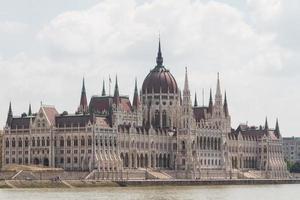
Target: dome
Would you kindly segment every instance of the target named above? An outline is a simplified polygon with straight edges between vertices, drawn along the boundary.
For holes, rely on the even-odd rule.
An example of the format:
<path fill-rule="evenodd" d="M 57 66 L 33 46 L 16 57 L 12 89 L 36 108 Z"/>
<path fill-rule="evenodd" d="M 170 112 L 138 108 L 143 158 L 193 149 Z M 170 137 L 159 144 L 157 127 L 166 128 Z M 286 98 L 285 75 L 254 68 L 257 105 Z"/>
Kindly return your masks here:
<path fill-rule="evenodd" d="M 155 68 L 152 70 L 150 72 L 146 77 L 143 83 L 142 88 L 142 92 L 143 94 L 148 93 L 152 93 L 154 90 L 154 93 L 161 93 L 159 92 L 166 93 L 173 93 L 178 94 L 178 89 L 176 81 L 172 74 L 163 65 L 163 58 L 161 54 L 161 51 L 160 42 L 159 40 L 159 45 L 158 54 L 156 60 L 157 64 Z"/>
<path fill-rule="evenodd" d="M 142 92 L 144 95 L 147 91 L 147 93 L 152 93 L 154 90 L 154 93 L 158 93 L 162 92 L 163 93 L 178 93 L 178 89 L 176 81 L 172 74 L 166 69 L 164 67 L 160 68 L 155 67 L 147 76 L 144 81 L 142 87 Z"/>

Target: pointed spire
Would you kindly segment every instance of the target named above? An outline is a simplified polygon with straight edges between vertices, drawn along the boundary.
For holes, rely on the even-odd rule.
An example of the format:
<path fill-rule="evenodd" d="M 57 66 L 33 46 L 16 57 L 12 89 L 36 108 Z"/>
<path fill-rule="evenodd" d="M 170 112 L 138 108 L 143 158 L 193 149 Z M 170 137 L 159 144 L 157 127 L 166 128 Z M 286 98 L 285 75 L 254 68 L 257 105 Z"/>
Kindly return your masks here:
<path fill-rule="evenodd" d="M 199 106 L 198 105 L 197 99 L 197 95 L 195 91 L 195 93 L 194 106 L 195 107 Z"/>
<path fill-rule="evenodd" d="M 223 106 L 224 110 L 225 117 L 227 117 L 229 114 L 228 110 L 227 97 L 226 92 L 225 90 L 224 104 Z"/>
<path fill-rule="evenodd" d="M 219 73 L 218 71 L 217 78 L 217 87 L 216 92 L 217 96 L 219 94 L 221 94 L 220 83 Z"/>
<path fill-rule="evenodd" d="M 213 109 L 213 105 L 212 94 L 212 90 L 210 87 L 210 92 L 209 103 L 208 112 L 211 113 L 212 113 Z"/>
<path fill-rule="evenodd" d="M 86 113 L 88 110 L 87 100 L 86 93 L 85 84 L 85 80 L 83 77 L 82 88 L 80 102 L 80 104 L 78 110 L 79 113 Z"/>
<path fill-rule="evenodd" d="M 163 68 L 163 59 L 161 49 L 160 36 L 159 37 L 159 43 L 157 57 L 156 59 L 157 67 L 161 68 L 162 66 Z"/>
<path fill-rule="evenodd" d="M 31 104 L 29 104 L 28 116 L 31 116 L 32 114 Z"/>
<path fill-rule="evenodd" d="M 11 102 L 9 104 L 9 108 L 7 118 L 6 125 L 9 126 L 10 126 L 12 121 L 13 115 L 12 109 Z"/>
<path fill-rule="evenodd" d="M 266 116 L 265 123 L 264 131 L 265 129 L 266 131 L 269 130 L 268 121 Z"/>
<path fill-rule="evenodd" d="M 105 85 L 105 81 L 103 80 L 102 92 L 102 96 L 106 96 Z"/>
<path fill-rule="evenodd" d="M 185 79 L 184 86 L 183 95 L 188 96 L 190 95 L 190 93 L 188 81 L 187 67 L 185 67 Z"/>
<path fill-rule="evenodd" d="M 137 85 L 137 79 L 135 79 L 135 87 L 134 91 L 133 104 L 133 108 L 136 109 L 138 108 L 140 104 L 138 92 Z"/>
<path fill-rule="evenodd" d="M 279 126 L 278 119 L 277 117 L 276 122 L 275 132 L 277 136 L 278 138 L 280 135 L 280 130 Z"/>
<path fill-rule="evenodd" d="M 119 94 L 118 81 L 117 76 L 116 74 L 116 79 L 114 93 L 114 102 L 118 107 L 119 103 Z"/>
<path fill-rule="evenodd" d="M 220 77 L 218 72 L 217 77 L 217 84 L 215 96 L 215 104 L 214 104 L 217 110 L 221 111 L 222 107 L 222 102 L 223 104 L 222 99 L 222 97 L 220 83 Z"/>

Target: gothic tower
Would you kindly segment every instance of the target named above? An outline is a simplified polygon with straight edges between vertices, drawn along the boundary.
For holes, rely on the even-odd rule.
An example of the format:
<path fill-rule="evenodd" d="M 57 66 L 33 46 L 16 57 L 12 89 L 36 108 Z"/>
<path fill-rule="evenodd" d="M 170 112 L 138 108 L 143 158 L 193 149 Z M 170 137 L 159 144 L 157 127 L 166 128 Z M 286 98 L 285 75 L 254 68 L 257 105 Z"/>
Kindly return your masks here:
<path fill-rule="evenodd" d="M 143 123 L 144 125 L 149 127 L 151 126 L 155 128 L 172 129 L 177 126 L 178 113 L 179 105 L 179 92 L 176 81 L 172 74 L 170 72 L 163 64 L 163 60 L 160 40 L 159 40 L 157 57 L 156 58 L 156 66 L 152 69 L 143 82 L 141 94 L 142 98 L 141 100 L 143 105 L 142 109 L 144 122 Z"/>
<path fill-rule="evenodd" d="M 80 104 L 78 108 L 77 113 L 88 113 L 88 107 L 86 93 L 85 84 L 85 80 L 83 77 L 82 89 L 81 93 Z"/>

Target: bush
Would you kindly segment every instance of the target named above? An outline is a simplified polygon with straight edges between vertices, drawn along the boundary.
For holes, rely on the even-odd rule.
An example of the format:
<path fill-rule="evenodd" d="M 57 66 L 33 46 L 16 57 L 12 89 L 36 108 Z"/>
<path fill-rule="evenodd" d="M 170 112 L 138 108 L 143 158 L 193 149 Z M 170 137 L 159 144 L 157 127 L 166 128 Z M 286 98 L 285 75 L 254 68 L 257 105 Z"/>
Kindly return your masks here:
<path fill-rule="evenodd" d="M 295 173 L 300 173 L 300 162 L 297 162 L 293 164 L 292 165 L 289 170 L 290 172 Z"/>

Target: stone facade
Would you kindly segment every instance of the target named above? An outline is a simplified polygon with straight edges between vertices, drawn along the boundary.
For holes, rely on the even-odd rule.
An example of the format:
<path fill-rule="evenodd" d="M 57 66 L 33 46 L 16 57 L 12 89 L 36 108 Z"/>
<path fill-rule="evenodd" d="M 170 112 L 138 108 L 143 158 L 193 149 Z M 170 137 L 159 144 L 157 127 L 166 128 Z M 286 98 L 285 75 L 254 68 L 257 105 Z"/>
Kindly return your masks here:
<path fill-rule="evenodd" d="M 255 170 L 264 173 L 266 177 L 287 177 L 286 165 L 283 160 L 282 139 L 277 122 L 276 129 L 269 129 L 266 121 L 264 128 L 250 127 L 241 124 L 237 129 L 231 129 L 231 117 L 228 110 L 227 97 L 222 95 L 219 76 L 218 77 L 214 101 L 210 90 L 209 106 L 198 106 L 197 97 L 192 105 L 188 79 L 188 74 L 186 69 L 183 91 L 180 90 L 174 77 L 163 65 L 163 61 L 160 44 L 155 66 L 144 80 L 140 94 L 139 94 L 136 81 L 132 104 L 127 96 L 120 96 L 117 78 L 115 84 L 114 96 L 106 95 L 104 84 L 101 95 L 92 96 L 89 104 L 87 103 L 84 79 L 79 106 L 75 114 L 59 113 L 54 106 L 41 105 L 37 113 L 32 113 L 30 107 L 28 112 L 19 117 L 13 116 L 10 104 L 3 139 L 3 164 L 36 164 L 73 170 L 88 171 L 119 171 L 125 169 L 147 168 L 177 171 L 198 174 L 206 170 L 214 170 L 223 172 Z"/>
<path fill-rule="evenodd" d="M 3 149 L 2 147 L 3 141 L 2 143 L 3 137 L 3 132 L 4 131 L 0 130 L 0 171 L 2 167 L 3 150 L 2 152 Z"/>
<path fill-rule="evenodd" d="M 300 162 L 300 138 L 298 137 L 284 137 L 283 140 L 283 145 L 284 155 L 285 159 L 293 163 Z"/>

